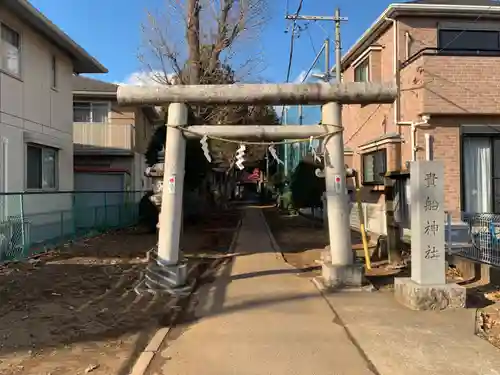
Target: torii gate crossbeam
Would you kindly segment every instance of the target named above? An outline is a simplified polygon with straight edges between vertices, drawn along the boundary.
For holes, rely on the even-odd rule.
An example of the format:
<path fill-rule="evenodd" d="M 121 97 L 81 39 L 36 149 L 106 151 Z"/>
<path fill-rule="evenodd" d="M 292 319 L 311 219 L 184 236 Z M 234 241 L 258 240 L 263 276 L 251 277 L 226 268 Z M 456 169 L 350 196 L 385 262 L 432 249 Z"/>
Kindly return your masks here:
<path fill-rule="evenodd" d="M 182 133 L 190 138 L 194 133 L 238 139 L 255 137 L 267 140 L 327 135 L 324 143 L 326 152 L 325 167 L 327 206 L 331 261 L 323 266 L 323 280 L 329 286 L 338 286 L 361 282 L 363 269 L 354 265 L 350 236 L 349 214 L 347 197 L 342 129 L 336 122 L 335 103 L 350 104 L 392 103 L 396 97 L 397 91 L 395 83 L 390 83 L 281 84 L 209 85 L 159 86 L 144 87 L 120 86 L 117 94 L 119 103 L 126 105 L 159 105 L 169 103 L 166 145 L 165 164 L 163 170 L 163 188 L 161 199 L 160 224 L 158 246 L 158 257 L 153 275 L 161 271 L 166 291 L 173 293 L 185 291 L 186 270 L 179 258 L 179 247 L 181 226 L 185 149 L 185 139 Z M 277 105 L 290 104 L 322 104 L 322 126 L 274 126 L 270 127 L 256 126 L 187 126 L 187 108 L 185 104 L 243 104 L 254 105 L 273 104 Z"/>

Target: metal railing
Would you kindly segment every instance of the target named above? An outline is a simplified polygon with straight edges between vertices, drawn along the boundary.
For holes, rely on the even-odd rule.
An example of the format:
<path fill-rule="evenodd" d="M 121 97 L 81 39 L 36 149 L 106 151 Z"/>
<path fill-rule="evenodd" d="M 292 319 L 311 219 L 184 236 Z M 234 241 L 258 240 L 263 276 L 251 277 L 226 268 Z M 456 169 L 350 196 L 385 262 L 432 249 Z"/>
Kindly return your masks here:
<path fill-rule="evenodd" d="M 478 262 L 498 267 L 500 267 L 500 214 L 486 213 L 462 213 L 462 220 L 464 223 L 460 233 L 458 232 L 460 239 L 452 238 L 453 229 L 448 230 L 449 235 L 447 238 L 448 252 L 459 255 Z M 451 219 L 448 218 L 447 225 L 451 229 Z"/>
<path fill-rule="evenodd" d="M 119 191 L 115 192 L 43 192 L 0 193 L 0 261 L 21 260 L 38 253 L 76 239 L 97 234 L 110 229 L 127 227 L 137 223 L 139 202 L 144 193 L 140 191 Z"/>

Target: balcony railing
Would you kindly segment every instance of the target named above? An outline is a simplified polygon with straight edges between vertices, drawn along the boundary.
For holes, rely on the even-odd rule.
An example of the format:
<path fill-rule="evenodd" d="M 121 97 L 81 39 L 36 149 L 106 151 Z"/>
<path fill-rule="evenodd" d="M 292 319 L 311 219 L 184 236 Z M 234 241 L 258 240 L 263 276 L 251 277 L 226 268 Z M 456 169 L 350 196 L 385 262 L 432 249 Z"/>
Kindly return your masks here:
<path fill-rule="evenodd" d="M 73 123 L 73 139 L 74 143 L 88 147 L 99 148 L 119 149 L 123 150 L 132 151 L 134 148 L 134 126 L 130 124 L 126 125 L 119 124 L 99 123 Z"/>

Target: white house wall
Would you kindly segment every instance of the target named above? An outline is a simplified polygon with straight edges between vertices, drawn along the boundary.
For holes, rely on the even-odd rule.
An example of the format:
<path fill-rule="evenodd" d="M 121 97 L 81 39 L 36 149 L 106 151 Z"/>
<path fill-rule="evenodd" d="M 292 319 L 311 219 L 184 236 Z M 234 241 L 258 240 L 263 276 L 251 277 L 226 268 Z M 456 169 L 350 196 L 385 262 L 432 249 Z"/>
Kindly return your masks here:
<path fill-rule="evenodd" d="M 0 20 L 20 34 L 21 42 L 21 76 L 15 77 L 0 70 L 0 136 L 8 141 L 7 161 L 8 167 L 7 180 L 4 184 L 8 192 L 19 192 L 25 190 L 26 152 L 26 141 L 58 148 L 58 191 L 73 191 L 72 92 L 72 61 L 63 53 L 0 6 Z M 37 194 L 25 198 L 24 213 L 28 215 L 71 209 L 71 194 Z M 55 54 L 57 61 L 57 89 L 51 88 L 52 57 Z M 19 215 L 20 206 L 14 203 L 15 197 L 8 197 L 8 215 Z M 36 215 L 44 221 L 49 220 L 50 215 Z"/>

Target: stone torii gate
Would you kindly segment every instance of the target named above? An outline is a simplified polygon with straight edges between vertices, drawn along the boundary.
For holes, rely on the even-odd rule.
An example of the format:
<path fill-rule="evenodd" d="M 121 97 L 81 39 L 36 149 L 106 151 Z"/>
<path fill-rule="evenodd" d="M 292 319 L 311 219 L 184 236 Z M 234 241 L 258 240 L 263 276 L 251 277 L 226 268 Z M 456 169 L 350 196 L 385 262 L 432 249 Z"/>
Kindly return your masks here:
<path fill-rule="evenodd" d="M 358 286 L 362 279 L 364 267 L 354 264 L 350 235 L 348 200 L 346 193 L 346 181 L 341 116 L 338 112 L 338 104 L 356 104 L 393 103 L 397 92 L 395 83 L 364 83 L 355 82 L 330 84 L 255 84 L 152 86 L 120 86 L 117 93 L 118 103 L 125 105 L 160 105 L 169 103 L 165 156 L 165 164 L 158 172 L 163 175 L 159 229 L 158 248 L 153 261 L 148 267 L 144 283 L 149 292 L 162 291 L 181 294 L 189 289 L 186 283 L 186 265 L 180 258 L 179 246 L 181 229 L 183 184 L 185 163 L 185 138 L 211 136 L 238 139 L 258 138 L 270 141 L 324 136 L 326 193 L 331 260 L 322 266 L 323 281 L 327 287 Z M 209 125 L 193 126 L 187 124 L 187 104 L 212 105 L 322 105 L 322 125 L 280 125 L 214 126 Z"/>

